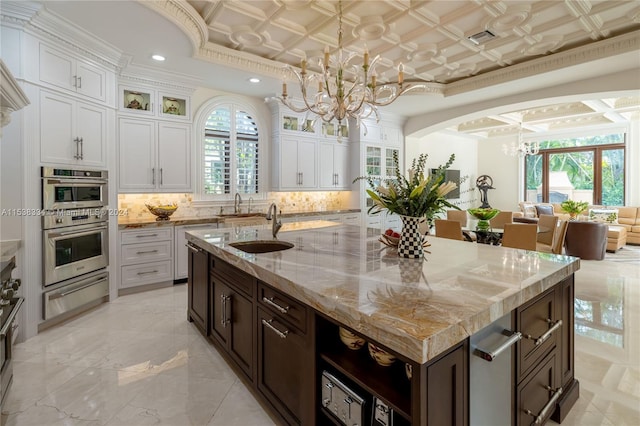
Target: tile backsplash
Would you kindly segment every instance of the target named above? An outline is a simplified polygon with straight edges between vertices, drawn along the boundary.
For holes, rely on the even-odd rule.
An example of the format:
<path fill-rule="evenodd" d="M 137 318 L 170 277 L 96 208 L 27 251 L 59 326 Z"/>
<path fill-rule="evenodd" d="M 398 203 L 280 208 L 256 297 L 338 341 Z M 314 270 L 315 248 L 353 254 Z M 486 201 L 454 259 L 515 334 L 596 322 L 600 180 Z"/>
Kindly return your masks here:
<path fill-rule="evenodd" d="M 118 194 L 118 210 L 125 210 L 128 218 L 143 218 L 152 216 L 144 204 L 177 204 L 178 208 L 171 218 L 202 217 L 210 217 L 220 213 L 220 207 L 224 207 L 224 212 L 229 213 L 233 212 L 233 202 L 217 203 L 213 206 L 203 206 L 193 204 L 193 193 L 148 193 L 146 194 Z M 350 191 L 329 191 L 327 192 L 272 192 L 267 194 L 267 200 L 254 200 L 252 212 L 265 212 L 270 203 L 275 202 L 283 213 L 339 210 L 348 208 Z M 244 213 L 248 207 L 248 197 L 244 194 L 241 208 Z"/>

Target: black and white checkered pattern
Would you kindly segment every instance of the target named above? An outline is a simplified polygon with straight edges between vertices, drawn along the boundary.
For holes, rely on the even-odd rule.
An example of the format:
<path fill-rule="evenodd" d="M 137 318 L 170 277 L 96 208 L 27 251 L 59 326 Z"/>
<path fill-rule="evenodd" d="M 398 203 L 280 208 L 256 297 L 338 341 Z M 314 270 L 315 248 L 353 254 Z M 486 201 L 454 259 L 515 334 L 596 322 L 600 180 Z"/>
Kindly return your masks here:
<path fill-rule="evenodd" d="M 422 218 L 406 216 L 400 216 L 403 223 L 403 227 L 398 246 L 398 255 L 405 258 L 419 258 L 423 257 L 423 241 L 422 236 L 419 230 L 419 223 Z"/>

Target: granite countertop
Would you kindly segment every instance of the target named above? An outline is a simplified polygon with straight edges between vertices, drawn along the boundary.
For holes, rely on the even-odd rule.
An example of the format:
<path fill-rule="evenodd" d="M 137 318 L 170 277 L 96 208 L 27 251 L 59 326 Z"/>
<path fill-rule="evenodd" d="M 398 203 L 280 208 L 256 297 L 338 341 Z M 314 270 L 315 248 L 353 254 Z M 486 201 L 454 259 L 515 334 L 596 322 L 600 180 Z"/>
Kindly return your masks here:
<path fill-rule="evenodd" d="M 21 240 L 5 240 L 0 242 L 0 270 L 4 270 L 4 268 L 12 262 L 14 257 L 17 253 L 20 248 L 22 243 Z"/>
<path fill-rule="evenodd" d="M 278 235 L 279 240 L 291 242 L 296 246 L 288 250 L 261 254 L 247 254 L 228 245 L 232 242 L 272 238 L 270 225 L 243 227 L 239 233 L 224 229 L 186 232 L 188 240 L 311 307 L 366 336 L 419 363 L 424 363 L 551 287 L 580 268 L 578 258 L 430 237 L 424 260 L 405 259 L 398 257 L 395 249 L 386 247 L 365 228 L 325 221 L 311 221 L 285 224 Z"/>
<path fill-rule="evenodd" d="M 217 223 L 222 222 L 227 218 L 235 217 L 230 214 L 224 215 L 216 215 L 208 217 L 172 217 L 167 221 L 156 221 L 156 216 L 149 214 L 148 216 L 140 217 L 119 216 L 118 221 L 118 225 L 119 229 L 128 229 L 155 226 L 191 225 L 209 223 Z M 318 216 L 323 216 L 332 214 L 355 213 L 359 213 L 361 209 L 341 209 L 343 210 L 319 211 L 290 211 L 279 213 L 279 217 Z M 263 217 L 267 214 L 261 213 L 254 213 L 258 217 Z"/>

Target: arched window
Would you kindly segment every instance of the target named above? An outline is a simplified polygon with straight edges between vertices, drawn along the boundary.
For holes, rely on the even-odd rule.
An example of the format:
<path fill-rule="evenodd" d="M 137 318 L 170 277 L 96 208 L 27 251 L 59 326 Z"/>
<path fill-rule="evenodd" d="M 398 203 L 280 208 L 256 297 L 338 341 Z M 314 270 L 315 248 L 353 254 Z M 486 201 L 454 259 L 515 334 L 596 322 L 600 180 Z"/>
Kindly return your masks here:
<path fill-rule="evenodd" d="M 234 103 L 217 103 L 207 110 L 200 123 L 204 128 L 203 138 L 198 159 L 200 163 L 198 168 L 199 172 L 197 177 L 199 181 L 198 190 L 202 199 L 229 199 L 237 193 L 241 194 L 254 195 L 264 191 L 260 176 L 260 160 L 261 148 L 258 122 L 248 109 Z"/>

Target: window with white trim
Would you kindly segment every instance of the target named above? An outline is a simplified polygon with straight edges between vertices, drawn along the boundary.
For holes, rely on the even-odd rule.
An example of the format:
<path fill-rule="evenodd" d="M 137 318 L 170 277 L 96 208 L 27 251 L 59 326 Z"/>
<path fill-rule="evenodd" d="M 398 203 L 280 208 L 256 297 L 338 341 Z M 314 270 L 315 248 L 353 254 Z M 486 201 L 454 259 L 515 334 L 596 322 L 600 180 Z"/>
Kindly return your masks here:
<path fill-rule="evenodd" d="M 228 194 L 258 194 L 261 188 L 259 168 L 259 134 L 256 120 L 248 113 L 232 104 L 220 104 L 213 109 L 205 123 L 202 162 L 202 194 L 208 198 L 229 198 Z"/>

